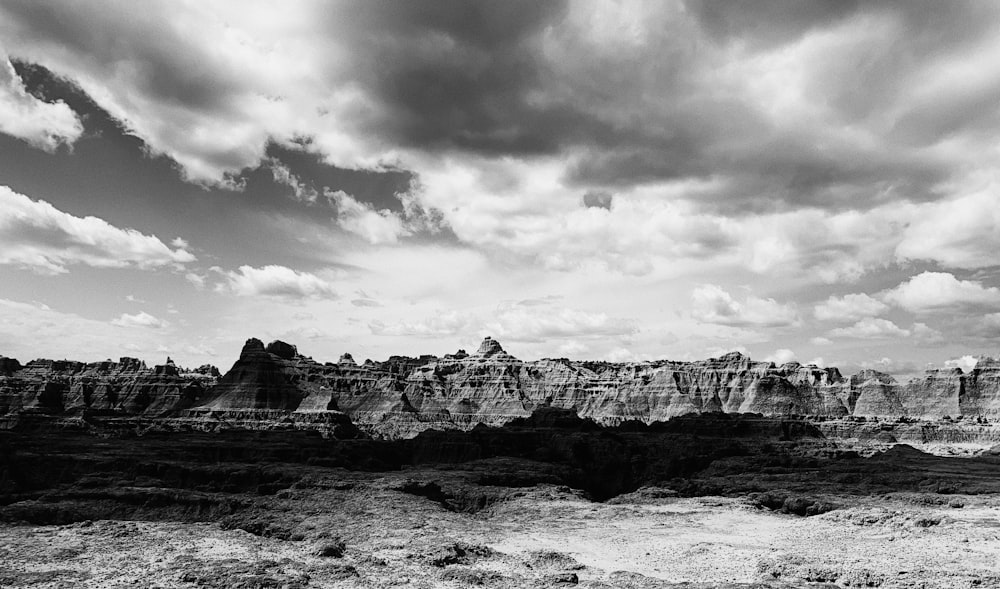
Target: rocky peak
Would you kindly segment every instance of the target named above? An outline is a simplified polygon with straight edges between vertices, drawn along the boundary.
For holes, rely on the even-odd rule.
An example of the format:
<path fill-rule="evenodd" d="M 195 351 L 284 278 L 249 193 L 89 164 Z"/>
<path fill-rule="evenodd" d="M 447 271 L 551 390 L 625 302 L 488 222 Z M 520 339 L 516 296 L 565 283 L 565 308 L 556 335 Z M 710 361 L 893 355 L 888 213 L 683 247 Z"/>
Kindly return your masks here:
<path fill-rule="evenodd" d="M 208 376 L 217 377 L 222 376 L 219 370 L 216 366 L 209 364 L 204 364 L 193 370 L 194 373 L 200 374 Z"/>
<path fill-rule="evenodd" d="M 262 341 L 256 338 L 249 338 L 242 349 L 240 356 L 241 359 L 247 357 L 257 355 L 266 352 Z"/>
<path fill-rule="evenodd" d="M 174 377 L 179 376 L 179 371 L 175 364 L 168 359 L 168 363 L 162 365 L 158 365 L 154 366 L 154 374 L 158 376 L 165 376 Z"/>
<path fill-rule="evenodd" d="M 293 359 L 297 354 L 297 347 L 279 340 L 275 340 L 268 344 L 265 351 L 284 359 L 289 360 Z"/>
<path fill-rule="evenodd" d="M 337 364 L 344 365 L 357 365 L 353 357 L 350 353 L 343 353 L 340 357 Z"/>
<path fill-rule="evenodd" d="M 492 355 L 505 353 L 499 342 L 488 336 L 484 338 L 477 351 L 477 355 L 482 356 L 492 356 Z"/>
<path fill-rule="evenodd" d="M 981 372 L 986 371 L 996 371 L 1000 370 L 1000 359 L 995 359 L 986 355 L 977 356 L 977 363 L 974 369 Z"/>
<path fill-rule="evenodd" d="M 896 379 L 891 375 L 872 369 L 864 369 L 849 378 L 852 384 L 859 384 L 874 380 L 875 381 L 882 384 L 896 384 Z"/>
<path fill-rule="evenodd" d="M 17 359 L 0 356 L 0 374 L 8 375 L 21 369 L 21 365 Z"/>

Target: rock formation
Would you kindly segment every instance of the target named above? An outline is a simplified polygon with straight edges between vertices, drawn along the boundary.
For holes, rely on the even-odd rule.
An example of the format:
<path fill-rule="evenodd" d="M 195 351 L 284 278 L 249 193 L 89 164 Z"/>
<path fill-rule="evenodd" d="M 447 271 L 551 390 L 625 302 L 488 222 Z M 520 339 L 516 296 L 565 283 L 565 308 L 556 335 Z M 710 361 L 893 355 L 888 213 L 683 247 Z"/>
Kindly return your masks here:
<path fill-rule="evenodd" d="M 889 375 L 868 369 L 846 379 L 837 369 L 791 363 L 756 362 L 737 352 L 698 362 L 659 361 L 630 363 L 590 362 L 554 359 L 525 362 L 508 354 L 497 340 L 487 337 L 473 355 L 461 351 L 443 356 L 391 357 L 386 361 L 358 363 L 347 353 L 336 363 L 320 363 L 298 353 L 295 345 L 249 339 L 231 369 L 220 377 L 216 368 L 207 365 L 192 371 L 179 370 L 171 361 L 151 369 L 135 358 L 87 364 L 68 361 L 35 360 L 23 366 L 15 360 L 0 357 L 0 415 L 23 412 L 66 413 L 97 412 L 103 414 L 225 419 L 241 423 L 283 419 L 305 427 L 346 423 L 346 417 L 367 431 L 388 437 L 406 437 L 428 428 L 470 429 L 478 424 L 500 425 L 545 407 L 568 410 L 607 426 L 632 421 L 653 422 L 693 413 L 755 413 L 770 416 L 808 416 L 818 418 L 996 419 L 1000 414 L 1000 361 L 984 358 L 967 374 L 958 369 L 928 371 L 924 377 L 902 384 Z"/>
<path fill-rule="evenodd" d="M 0 414 L 11 414 L 25 411 L 52 414 L 78 414 L 87 412 L 95 414 L 114 415 L 164 416 L 195 405 L 216 382 L 211 372 L 219 373 L 214 367 L 209 367 L 208 374 L 197 372 L 182 372 L 171 362 L 148 368 L 145 363 L 135 358 L 123 357 L 117 363 L 111 360 L 89 363 L 68 361 L 34 360 L 19 368 L 16 360 L 0 358 Z"/>

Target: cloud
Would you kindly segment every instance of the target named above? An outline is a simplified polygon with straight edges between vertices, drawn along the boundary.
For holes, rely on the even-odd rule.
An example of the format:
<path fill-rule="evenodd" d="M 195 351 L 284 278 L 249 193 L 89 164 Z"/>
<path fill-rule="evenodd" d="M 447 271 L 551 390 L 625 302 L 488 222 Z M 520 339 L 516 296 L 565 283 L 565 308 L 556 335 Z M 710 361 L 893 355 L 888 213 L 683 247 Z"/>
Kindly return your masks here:
<path fill-rule="evenodd" d="M 326 194 L 336 205 L 338 210 L 337 223 L 343 229 L 361 237 L 373 245 L 396 243 L 400 237 L 408 235 L 412 232 L 405 226 L 403 220 L 398 214 L 388 210 L 377 211 L 369 204 L 360 202 L 342 191 L 337 191 Z"/>
<path fill-rule="evenodd" d="M 206 284 L 207 277 L 203 275 L 193 272 L 189 272 L 184 275 L 185 279 L 193 285 L 196 289 L 200 290 L 204 288 Z"/>
<path fill-rule="evenodd" d="M 926 260 L 964 269 L 989 266 L 997 244 L 996 190 L 981 190 L 968 181 L 970 168 L 996 175 L 999 80 L 994 68 L 1000 45 L 990 26 L 1000 9 L 985 2 L 944 10 L 932 5 L 844 3 L 834 7 L 772 3 L 755 11 L 712 1 L 669 3 L 626 2 L 613 8 L 590 2 L 474 2 L 459 11 L 421 0 L 398 6 L 305 1 L 277 12 L 265 3 L 225 2 L 179 7 L 169 2 L 149 2 L 141 9 L 111 1 L 101 11 L 71 3 L 11 2 L 0 8 L 0 33 L 16 58 L 43 65 L 79 86 L 154 153 L 167 155 L 194 182 L 238 187 L 240 173 L 264 165 L 301 200 L 312 203 L 320 186 L 268 155 L 268 145 L 297 149 L 341 169 L 412 171 L 411 205 L 441 212 L 435 224 L 469 245 L 531 259 L 549 269 L 572 270 L 598 262 L 629 275 L 648 275 L 660 265 L 740 262 L 761 275 L 801 272 L 826 282 L 856 281 L 867 272 L 895 261 Z M 376 204 L 353 192 L 342 197 L 338 225 L 371 243 L 391 244 L 420 230 L 418 219 Z M 113 41 L 91 33 L 96 30 L 115 30 Z"/>
<path fill-rule="evenodd" d="M 841 297 L 831 296 L 824 302 L 814 306 L 814 316 L 821 321 L 842 321 L 847 322 L 878 315 L 889 309 L 888 305 L 863 293 L 848 294 Z"/>
<path fill-rule="evenodd" d="M 711 201 L 725 207 L 780 207 L 790 202 L 845 209 L 879 203 L 905 195 L 926 199 L 939 181 L 959 172 L 961 159 L 989 142 L 987 128 L 995 128 L 996 76 L 991 75 L 997 44 L 990 28 L 998 9 L 987 4 L 965 5 L 947 12 L 926 5 L 850 3 L 834 10 L 784 7 L 765 22 L 717 2 L 629 3 L 612 8 L 588 1 L 475 3 L 460 10 L 421 0 L 399 5 L 302 2 L 279 12 L 264 4 L 226 2 L 181 7 L 165 2 L 148 3 L 141 12 L 113 2 L 101 11 L 71 4 L 7 3 L 3 9 L 4 38 L 19 57 L 42 64 L 75 81 L 154 150 L 178 161 L 193 180 L 212 182 L 259 163 L 269 137 L 285 144 L 304 136 L 333 163 L 347 167 L 417 166 L 420 156 L 506 158 L 561 156 L 568 180 L 587 191 L 689 178 L 723 178 Z M 114 43 L 86 32 L 115 29 Z"/>
<path fill-rule="evenodd" d="M 119 357 L 122 347 L 146 342 L 149 336 L 140 330 L 121 330 L 110 322 L 89 319 L 73 313 L 64 312 L 37 302 L 24 302 L 0 298 L 0 342 L 6 355 L 20 359 L 23 363 L 33 358 L 68 358 L 80 360 L 96 360 L 104 358 Z"/>
<path fill-rule="evenodd" d="M 214 357 L 218 355 L 214 347 L 203 343 L 201 344 L 188 344 L 183 348 L 185 352 L 198 356 L 205 357 Z"/>
<path fill-rule="evenodd" d="M 850 327 L 837 328 L 830 331 L 829 335 L 833 337 L 841 337 L 861 339 L 878 339 L 900 337 L 906 337 L 910 335 L 910 331 L 899 327 L 893 322 L 886 319 L 869 317 L 860 320 Z"/>
<path fill-rule="evenodd" d="M 183 247 L 172 249 L 155 236 L 143 234 L 133 229 L 120 229 L 97 217 L 77 217 L 61 211 L 44 201 L 35 201 L 4 186 L 0 186 L 0 264 L 10 264 L 27 268 L 42 274 L 58 274 L 68 272 L 67 266 L 77 264 L 106 268 L 135 267 L 146 269 L 167 267 L 178 268 L 197 259 Z"/>
<path fill-rule="evenodd" d="M 883 293 L 883 299 L 909 311 L 917 313 L 925 313 L 943 311 L 962 311 L 1000 308 L 1000 288 L 984 286 L 980 281 L 960 280 L 950 273 L 940 272 L 924 272 Z"/>
<path fill-rule="evenodd" d="M 975 368 L 978 362 L 978 358 L 970 355 L 966 355 L 961 357 L 948 360 L 943 363 L 946 368 L 960 368 L 964 372 L 968 372 Z"/>
<path fill-rule="evenodd" d="M 692 292 L 693 308 L 692 316 L 700 322 L 737 327 L 781 327 L 794 325 L 799 322 L 798 314 L 792 306 L 781 304 L 771 298 L 760 298 L 748 293 L 740 301 L 718 286 L 707 284 L 698 287 Z"/>
<path fill-rule="evenodd" d="M 1000 312 L 985 315 L 980 318 L 972 328 L 973 333 L 983 338 L 990 339 L 1000 338 Z"/>
<path fill-rule="evenodd" d="M 170 324 L 154 316 L 143 311 L 136 314 L 130 314 L 124 313 L 118 318 L 112 321 L 113 325 L 124 327 L 134 327 L 161 328 Z"/>
<path fill-rule="evenodd" d="M 442 311 L 424 319 L 414 320 L 408 319 L 389 324 L 377 320 L 369 323 L 370 331 L 376 335 L 435 337 L 458 335 L 476 332 L 482 335 L 490 335 L 502 341 L 538 343 L 569 340 L 577 345 L 586 345 L 577 340 L 598 339 L 613 337 L 627 338 L 639 332 L 636 322 L 629 319 L 612 317 L 604 313 L 585 311 L 548 305 L 524 305 L 517 303 L 504 303 L 491 312 L 476 312 Z"/>
<path fill-rule="evenodd" d="M 862 369 L 870 369 L 889 374 L 894 376 L 903 378 L 916 376 L 922 372 L 922 368 L 913 362 L 904 360 L 899 360 L 887 357 L 883 357 L 877 360 L 861 362 L 858 367 Z"/>
<path fill-rule="evenodd" d="M 824 346 L 831 345 L 833 342 L 828 338 L 820 336 L 815 336 L 817 337 L 812 337 L 809 341 L 812 345 L 819 346 Z"/>
<path fill-rule="evenodd" d="M 919 345 L 934 346 L 943 343 L 945 339 L 944 335 L 939 331 L 923 323 L 917 322 L 910 327 L 910 335 Z"/>
<path fill-rule="evenodd" d="M 383 305 L 375 300 L 367 298 L 360 298 L 351 300 L 351 305 L 358 307 L 380 307 Z"/>
<path fill-rule="evenodd" d="M 610 210 L 613 202 L 613 194 L 609 192 L 596 190 L 586 192 L 583 196 L 582 201 L 585 207 L 603 208 Z"/>
<path fill-rule="evenodd" d="M 388 325 L 378 320 L 373 321 L 369 323 L 369 329 L 373 335 L 390 336 L 440 337 L 462 334 L 470 324 L 471 320 L 467 315 L 454 311 L 444 311 L 426 319 L 415 321 L 407 320 Z"/>
<path fill-rule="evenodd" d="M 993 184 L 987 190 L 927 206 L 921 215 L 909 224 L 895 250 L 897 257 L 902 260 L 922 260 L 933 261 L 952 268 L 975 269 L 1000 265 L 996 255 L 1000 248 L 1000 192 Z"/>
<path fill-rule="evenodd" d="M 472 331 L 498 321 L 496 301 L 566 293 L 544 329 L 628 331 L 627 316 L 644 331 L 584 340 L 597 358 L 616 347 L 642 353 L 653 347 L 650 324 L 676 330 L 696 350 L 735 341 L 759 343 L 800 324 L 798 312 L 832 322 L 815 334 L 873 317 L 892 318 L 914 343 L 916 331 L 900 303 L 875 293 L 903 268 L 933 269 L 994 288 L 997 244 L 998 100 L 996 5 L 981 3 L 941 8 L 929 3 L 765 3 L 752 9 L 714 0 L 665 3 L 623 2 L 610 7 L 586 1 L 468 4 L 460 10 L 417 0 L 406 5 L 304 1 L 277 11 L 258 1 L 172 4 L 151 0 L 140 9 L 123 1 L 90 5 L 16 1 L 0 3 L 0 36 L 33 95 L 48 101 L 56 78 L 81 92 L 64 99 L 81 113 L 88 96 L 151 156 L 164 156 L 193 183 L 236 187 L 248 179 L 304 202 L 283 204 L 301 217 L 268 225 L 271 258 L 219 259 L 223 274 L 182 262 L 194 285 L 222 283 L 226 292 L 320 298 L 333 290 L 301 284 L 301 271 L 266 284 L 235 267 L 304 260 L 364 268 L 341 288 L 370 287 L 387 306 L 378 313 L 387 331 L 434 333 L 446 329 L 418 319 L 444 308 L 468 316 Z M 471 279 L 446 256 L 419 261 L 425 245 L 478 258 Z M 360 335 L 390 345 L 365 331 L 373 312 L 344 302 Z M 941 316 L 925 320 L 960 346 L 964 332 Z M 202 257 L 234 255 L 230 247 L 199 251 L 218 242 L 187 234 Z M 74 158 L 105 149 L 107 137 L 80 142 Z M 679 315 L 694 285 L 708 283 L 692 313 Z M 161 236 L 169 252 L 194 252 L 170 234 Z M 563 314 L 562 307 L 590 316 L 604 310 L 607 324 Z M 541 338 L 510 315 L 510 329 L 521 337 Z M 70 270 L 70 263 L 43 257 L 49 272 Z M 850 288 L 815 289 L 819 283 L 856 283 Z M 46 67 L 55 78 L 32 74 L 31 63 Z M 412 316 L 390 314 L 395 304 L 407 304 Z M 401 281 L 398 276 L 420 274 L 434 281 Z M 333 274 L 312 270 L 328 288 Z M 23 144 L 25 154 L 49 158 Z"/>
<path fill-rule="evenodd" d="M 337 296 L 335 288 L 330 282 L 312 273 L 297 271 L 281 265 L 268 265 L 257 268 L 247 265 L 239 267 L 237 271 L 223 272 L 225 282 L 215 285 L 218 292 L 230 292 L 237 295 L 250 297 L 261 296 L 296 298 L 333 298 Z"/>
<path fill-rule="evenodd" d="M 630 319 L 613 317 L 601 312 L 590 312 L 581 310 L 551 306 L 542 306 L 514 304 L 506 304 L 498 308 L 494 316 L 486 322 L 485 329 L 496 337 L 519 342 L 543 342 L 554 339 L 581 338 L 627 337 L 638 333 L 639 329 L 637 323 Z"/>
<path fill-rule="evenodd" d="M 585 344 L 576 340 L 570 340 L 562 343 L 557 347 L 557 352 L 560 357 L 579 359 L 581 356 L 589 351 L 589 347 Z"/>
<path fill-rule="evenodd" d="M 53 153 L 61 144 L 70 146 L 78 140 L 83 132 L 83 126 L 78 116 L 68 105 L 61 101 L 51 102 L 43 101 L 28 93 L 23 83 L 5 54 L 0 49 L 0 132 L 22 139 L 35 147 Z"/>
<path fill-rule="evenodd" d="M 773 362 L 779 366 L 796 360 L 796 355 L 791 349 L 779 349 L 764 358 L 764 361 Z"/>
<path fill-rule="evenodd" d="M 295 199 L 309 204 L 316 204 L 319 195 L 315 188 L 306 184 L 297 176 L 292 172 L 288 166 L 282 163 L 277 158 L 268 158 L 267 163 L 271 171 L 273 180 L 277 183 L 285 185 L 291 188 Z"/>

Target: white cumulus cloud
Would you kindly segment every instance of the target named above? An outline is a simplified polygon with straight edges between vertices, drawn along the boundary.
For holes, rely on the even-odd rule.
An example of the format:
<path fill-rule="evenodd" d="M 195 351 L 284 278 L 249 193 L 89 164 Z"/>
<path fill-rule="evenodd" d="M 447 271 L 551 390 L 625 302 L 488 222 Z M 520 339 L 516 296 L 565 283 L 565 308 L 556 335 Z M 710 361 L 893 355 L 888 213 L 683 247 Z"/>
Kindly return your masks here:
<path fill-rule="evenodd" d="M 896 250 L 897 257 L 904 260 L 926 260 L 938 262 L 948 267 L 972 269 L 998 265 L 997 253 L 1000 249 L 1000 193 L 992 185 L 990 190 L 930 204 L 924 207 L 921 215 L 908 225 Z"/>
<path fill-rule="evenodd" d="M 959 280 L 952 274 L 944 272 L 924 272 L 883 293 L 883 299 L 909 311 L 920 313 L 939 311 L 955 311 L 969 309 L 990 309 L 1000 308 L 1000 288 L 984 286 L 981 282 L 972 280 Z"/>
<path fill-rule="evenodd" d="M 815 306 L 814 315 L 818 320 L 841 321 L 847 322 L 878 315 L 889 309 L 888 305 L 864 293 L 846 294 L 841 297 L 831 296 L 826 301 Z"/>
<path fill-rule="evenodd" d="M 965 355 L 961 357 L 948 360 L 944 362 L 945 368 L 959 368 L 963 370 L 963 372 L 967 372 L 975 368 L 978 363 L 978 358 L 970 355 Z"/>
<path fill-rule="evenodd" d="M 454 311 L 443 311 L 433 316 L 420 320 L 405 320 L 390 324 L 375 320 L 369 323 L 369 329 L 373 335 L 431 337 L 449 336 L 463 333 L 469 325 L 471 320 L 467 315 Z"/>
<path fill-rule="evenodd" d="M 258 268 L 243 264 L 237 271 L 223 272 L 225 282 L 216 285 L 216 290 L 222 292 L 231 292 L 239 296 L 266 296 L 296 298 L 329 298 L 336 297 L 336 292 L 332 283 L 312 273 L 297 271 L 282 265 L 268 265 Z"/>
<path fill-rule="evenodd" d="M 49 103 L 38 99 L 27 92 L 21 79 L 6 56 L 0 49 L 0 132 L 19 138 L 38 148 L 51 152 L 62 144 L 71 145 L 83 134 L 83 127 L 77 115 L 68 105 L 61 101 Z"/>
<path fill-rule="evenodd" d="M 693 306 L 693 317 L 702 322 L 737 327 L 772 327 L 789 326 L 799 323 L 797 311 L 790 305 L 779 303 L 772 298 L 760 298 L 748 293 L 739 299 L 733 296 L 719 286 L 707 284 L 698 287 L 692 292 Z"/>
<path fill-rule="evenodd" d="M 550 306 L 529 306 L 518 304 L 510 304 L 500 306 L 492 320 L 487 321 L 485 329 L 498 337 L 514 341 L 531 342 L 542 342 L 550 339 L 629 336 L 640 331 L 634 320 L 610 316 L 602 312 L 592 312 L 575 309 Z"/>
<path fill-rule="evenodd" d="M 766 361 L 773 362 L 778 365 L 780 365 L 797 360 L 796 359 L 796 355 L 792 350 L 783 348 L 777 350 L 763 359 Z"/>
<path fill-rule="evenodd" d="M 896 337 L 905 337 L 910 335 L 910 331 L 899 327 L 893 322 L 886 319 L 869 317 L 860 320 L 852 326 L 834 329 L 829 332 L 829 336 L 863 339 L 876 339 Z"/>
<path fill-rule="evenodd" d="M 80 264 L 96 267 L 125 267 L 132 266 L 144 269 L 164 267 L 176 267 L 195 261 L 195 257 L 176 241 L 173 249 L 155 236 L 143 234 L 133 229 L 118 228 L 104 220 L 93 216 L 79 217 L 61 211 L 45 201 L 36 201 L 5 186 L 0 186 L 0 264 L 10 264 L 28 268 L 43 274 L 56 274 L 68 272 L 67 265 Z"/>
<path fill-rule="evenodd" d="M 411 234 L 399 215 L 389 210 L 375 210 L 370 204 L 360 202 L 341 190 L 327 194 L 336 204 L 338 211 L 337 223 L 343 229 L 361 237 L 373 245 L 396 243 L 400 237 Z"/>
<path fill-rule="evenodd" d="M 144 311 L 138 313 L 132 314 L 123 313 L 119 318 L 112 320 L 113 325 L 124 327 L 136 327 L 159 328 L 166 327 L 168 323 Z"/>

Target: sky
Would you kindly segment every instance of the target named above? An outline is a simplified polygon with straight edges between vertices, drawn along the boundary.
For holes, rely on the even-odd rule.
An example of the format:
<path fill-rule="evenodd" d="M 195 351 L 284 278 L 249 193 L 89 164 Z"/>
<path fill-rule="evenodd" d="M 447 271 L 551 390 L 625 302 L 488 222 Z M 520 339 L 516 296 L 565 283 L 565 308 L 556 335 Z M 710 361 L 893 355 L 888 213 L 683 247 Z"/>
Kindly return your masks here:
<path fill-rule="evenodd" d="M 846 375 L 866 367 L 910 377 L 929 367 L 973 366 L 975 356 L 1000 352 L 1000 4 L 991 1 L 807 2 L 797 0 L 648 2 L 387 0 L 270 2 L 260 1 L 94 1 L 0 0 L 0 354 L 17 358 L 56 357 L 90 361 L 125 356 L 229 367 L 247 337 L 286 340 L 319 361 L 451 353 L 491 335 L 522 359 L 697 360 L 736 350 L 762 360 L 839 366 Z"/>

